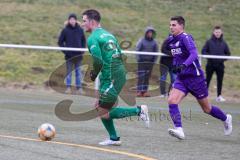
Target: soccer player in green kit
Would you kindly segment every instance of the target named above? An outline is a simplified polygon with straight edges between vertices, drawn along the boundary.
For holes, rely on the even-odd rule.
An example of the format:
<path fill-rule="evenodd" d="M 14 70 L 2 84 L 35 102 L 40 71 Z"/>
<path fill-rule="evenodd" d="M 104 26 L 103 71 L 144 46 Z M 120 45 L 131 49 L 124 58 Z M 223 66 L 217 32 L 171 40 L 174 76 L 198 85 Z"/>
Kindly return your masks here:
<path fill-rule="evenodd" d="M 102 28 L 100 22 L 101 18 L 100 13 L 96 10 L 90 9 L 83 12 L 82 17 L 83 21 L 82 25 L 85 31 L 92 33 L 88 38 L 87 43 L 89 51 L 93 59 L 93 69 L 90 73 L 90 77 L 93 82 L 99 74 L 100 83 L 99 90 L 98 88 L 99 96 L 97 107 L 98 113 L 101 118 L 102 122 L 108 133 L 110 138 L 99 143 L 99 145 L 121 145 L 120 137 L 117 134 L 114 126 L 113 119 L 117 119 L 132 116 L 139 116 L 145 122 L 147 127 L 149 126 L 148 106 L 144 105 L 133 107 L 113 107 L 117 101 L 118 96 L 126 81 L 126 71 L 123 62 L 121 50 L 117 40 L 112 34 Z"/>

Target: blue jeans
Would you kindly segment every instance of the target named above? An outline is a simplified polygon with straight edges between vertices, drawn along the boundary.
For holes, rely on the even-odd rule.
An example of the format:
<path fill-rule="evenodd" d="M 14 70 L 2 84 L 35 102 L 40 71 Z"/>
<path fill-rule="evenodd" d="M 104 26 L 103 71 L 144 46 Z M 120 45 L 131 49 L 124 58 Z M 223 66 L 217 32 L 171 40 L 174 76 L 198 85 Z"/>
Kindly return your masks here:
<path fill-rule="evenodd" d="M 147 92 L 148 90 L 149 84 L 149 80 L 151 76 L 152 71 L 154 63 L 152 62 L 139 62 L 138 65 L 138 72 L 137 70 L 138 77 L 137 88 L 137 92 Z"/>
<path fill-rule="evenodd" d="M 82 79 L 80 64 L 81 66 L 81 60 L 76 60 L 70 59 L 66 61 L 66 67 L 67 71 L 66 82 L 67 87 L 71 87 L 72 79 L 72 71 L 75 70 L 75 80 L 76 88 L 78 89 L 82 87 L 81 81 L 81 77 Z"/>
<path fill-rule="evenodd" d="M 166 67 L 168 66 L 161 65 L 160 68 L 160 91 L 162 95 L 164 95 L 169 92 L 169 90 L 171 87 L 171 86 L 175 80 L 177 76 L 174 72 L 173 74 L 171 67 Z M 168 84 L 169 88 L 168 86 L 168 91 L 166 93 L 166 86 L 167 82 L 166 81 L 168 73 L 170 74 L 170 78 L 171 84 Z"/>

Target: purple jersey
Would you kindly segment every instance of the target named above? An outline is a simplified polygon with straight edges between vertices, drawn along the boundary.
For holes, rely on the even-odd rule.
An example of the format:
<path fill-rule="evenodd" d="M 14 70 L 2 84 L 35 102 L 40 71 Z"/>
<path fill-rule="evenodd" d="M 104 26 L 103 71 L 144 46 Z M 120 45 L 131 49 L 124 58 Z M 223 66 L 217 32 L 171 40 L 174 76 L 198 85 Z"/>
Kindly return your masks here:
<path fill-rule="evenodd" d="M 173 85 L 173 88 L 180 90 L 186 94 L 190 93 L 198 99 L 200 99 L 204 98 L 208 96 L 208 92 L 207 85 L 205 79 L 204 74 L 201 68 L 198 58 L 198 54 L 196 46 L 194 41 L 191 35 L 187 35 L 189 34 L 183 32 L 183 33 L 180 34 L 176 36 L 170 35 L 168 38 L 168 44 L 172 54 L 174 58 L 173 63 L 173 65 L 178 65 L 185 64 L 186 68 L 179 73 Z"/>
<path fill-rule="evenodd" d="M 198 58 L 198 54 L 196 46 L 194 41 L 191 35 L 188 34 L 184 32 L 176 36 L 170 35 L 168 38 L 168 44 L 172 54 L 174 58 L 173 63 L 173 65 L 177 65 L 184 64 L 186 65 L 186 67 L 182 72 L 178 74 L 178 76 L 183 77 L 185 77 L 185 75 L 198 76 L 203 75 L 203 72 L 200 65 Z"/>

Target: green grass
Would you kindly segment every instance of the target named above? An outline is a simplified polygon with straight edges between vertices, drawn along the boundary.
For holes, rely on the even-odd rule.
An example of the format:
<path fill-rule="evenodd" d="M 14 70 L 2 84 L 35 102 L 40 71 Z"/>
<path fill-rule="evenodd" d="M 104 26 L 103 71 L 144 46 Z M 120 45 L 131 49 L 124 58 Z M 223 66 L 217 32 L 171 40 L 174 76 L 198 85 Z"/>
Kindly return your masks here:
<path fill-rule="evenodd" d="M 169 17 L 176 15 L 183 15 L 186 20 L 186 31 L 194 36 L 200 51 L 207 38 L 209 39 L 213 25 L 222 25 L 224 29 L 224 36 L 229 44 L 233 55 L 240 55 L 239 39 L 240 31 L 240 22 L 238 21 L 240 14 L 240 2 L 237 0 L 231 0 L 227 1 L 223 0 L 183 0 L 179 1 L 175 0 L 171 0 L 167 1 L 163 0 L 145 0 L 141 1 L 137 0 L 120 0 L 118 1 L 104 0 L 12 0 L 2 0 L 0 3 L 0 43 L 30 44 L 35 45 L 56 45 L 57 40 L 60 30 L 64 27 L 63 23 L 66 19 L 68 14 L 74 12 L 81 18 L 81 14 L 85 9 L 94 8 L 100 10 L 103 18 L 101 25 L 116 35 L 119 41 L 126 40 L 132 41 L 133 46 L 129 49 L 133 50 L 137 40 L 143 35 L 144 29 L 147 25 L 153 25 L 157 31 L 157 40 L 161 43 L 168 34 Z M 63 55 L 59 52 L 51 52 L 28 50 L 0 49 L 0 83 L 13 82 L 22 82 L 40 84 L 47 80 L 49 75 L 56 67 L 64 62 Z M 240 85 L 238 81 L 240 64 L 239 61 L 234 61 L 234 63 L 228 62 L 227 65 L 226 75 L 230 78 L 226 78 L 224 83 L 227 88 L 239 89 Z M 32 72 L 32 67 L 41 67 L 45 72 L 36 74 Z"/>

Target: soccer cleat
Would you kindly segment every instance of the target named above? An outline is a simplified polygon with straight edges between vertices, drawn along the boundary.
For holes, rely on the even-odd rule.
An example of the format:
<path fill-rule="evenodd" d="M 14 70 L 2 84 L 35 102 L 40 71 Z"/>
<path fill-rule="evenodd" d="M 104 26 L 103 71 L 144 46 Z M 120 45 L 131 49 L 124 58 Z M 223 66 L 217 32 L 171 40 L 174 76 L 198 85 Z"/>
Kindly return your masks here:
<path fill-rule="evenodd" d="M 148 129 L 150 126 L 150 122 L 149 118 L 148 109 L 147 105 L 141 105 L 140 108 L 141 110 L 139 115 L 141 119 L 145 122 L 145 125 Z"/>
<path fill-rule="evenodd" d="M 227 114 L 227 118 L 224 122 L 224 134 L 227 136 L 231 134 L 232 132 L 232 116 L 229 114 Z"/>
<path fill-rule="evenodd" d="M 225 99 L 224 99 L 220 94 L 216 99 L 217 102 L 225 102 L 227 100 Z"/>
<path fill-rule="evenodd" d="M 186 138 L 185 137 L 182 127 L 177 127 L 174 129 L 168 129 L 169 136 L 170 135 L 174 137 L 180 139 L 178 140 L 182 140 Z"/>
<path fill-rule="evenodd" d="M 113 146 L 120 146 L 121 144 L 121 143 L 120 139 L 115 141 L 116 140 L 107 139 L 99 143 L 99 145 L 106 146 L 112 145 Z"/>

